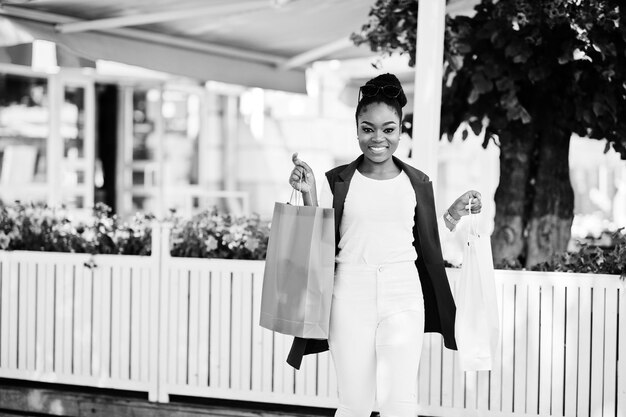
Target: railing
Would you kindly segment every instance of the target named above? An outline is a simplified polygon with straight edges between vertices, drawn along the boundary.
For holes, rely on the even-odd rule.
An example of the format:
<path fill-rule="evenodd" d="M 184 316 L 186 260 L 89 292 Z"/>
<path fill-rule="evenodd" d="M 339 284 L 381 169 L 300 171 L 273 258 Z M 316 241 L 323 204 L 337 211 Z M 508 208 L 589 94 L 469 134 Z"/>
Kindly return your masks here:
<path fill-rule="evenodd" d="M 241 261 L 170 258 L 168 234 L 154 228 L 152 257 L 0 251 L 0 377 L 149 392 L 150 400 L 166 402 L 171 394 L 335 408 L 337 403 L 334 367 L 329 352 L 306 356 L 298 372 L 285 363 L 292 338 L 271 332 L 257 325 L 264 263 L 260 261 Z M 418 399 L 423 414 L 437 416 L 626 416 L 626 389 L 624 336 L 626 311 L 625 286 L 617 276 L 506 271 L 496 271 L 496 282 L 499 294 L 502 329 L 500 352 L 492 372 L 460 372 L 455 353 L 443 348 L 439 335 L 426 335 L 419 373 Z M 460 272 L 449 268 L 448 275 L 454 288 Z"/>
<path fill-rule="evenodd" d="M 618 317 L 626 317 L 625 285 L 618 276 L 604 275 L 503 271 L 496 271 L 496 283 L 500 307 L 501 337 L 498 357 L 491 372 L 461 372 L 458 368 L 456 356 L 451 350 L 443 349 L 440 338 L 431 338 L 424 345 L 420 367 L 418 400 L 425 415 L 466 416 L 468 410 L 474 410 L 478 416 L 626 416 L 626 359 L 625 322 Z M 460 275 L 459 270 L 447 270 L 454 287 Z"/>
<path fill-rule="evenodd" d="M 89 255 L 37 252 L 0 252 L 0 377 L 142 391 L 156 391 L 157 353 L 158 311 L 158 266 L 151 257 L 127 256 L 96 256 L 97 267 L 89 267 L 93 260 Z"/>

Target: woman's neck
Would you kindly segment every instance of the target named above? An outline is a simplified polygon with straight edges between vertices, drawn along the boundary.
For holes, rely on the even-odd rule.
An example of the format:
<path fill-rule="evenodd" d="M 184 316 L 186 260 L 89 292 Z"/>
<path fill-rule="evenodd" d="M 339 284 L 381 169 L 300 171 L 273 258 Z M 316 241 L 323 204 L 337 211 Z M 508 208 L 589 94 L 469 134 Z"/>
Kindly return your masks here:
<path fill-rule="evenodd" d="M 357 168 L 361 174 L 371 178 L 378 179 L 388 179 L 392 178 L 396 176 L 401 172 L 401 168 L 396 165 L 391 158 L 386 161 L 382 163 L 375 163 L 364 158 Z"/>

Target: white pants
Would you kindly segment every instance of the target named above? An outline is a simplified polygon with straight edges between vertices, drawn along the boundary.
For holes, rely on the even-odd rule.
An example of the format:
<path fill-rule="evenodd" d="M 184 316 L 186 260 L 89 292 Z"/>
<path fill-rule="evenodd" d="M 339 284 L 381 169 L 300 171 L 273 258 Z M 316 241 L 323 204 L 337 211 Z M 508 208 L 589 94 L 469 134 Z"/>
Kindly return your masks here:
<path fill-rule="evenodd" d="M 338 264 L 336 269 L 328 341 L 337 376 L 339 406 L 334 417 L 369 417 L 373 409 L 377 409 L 383 417 L 417 417 L 417 376 L 424 330 L 424 303 L 417 269 L 413 262 L 392 264 L 374 265 Z"/>

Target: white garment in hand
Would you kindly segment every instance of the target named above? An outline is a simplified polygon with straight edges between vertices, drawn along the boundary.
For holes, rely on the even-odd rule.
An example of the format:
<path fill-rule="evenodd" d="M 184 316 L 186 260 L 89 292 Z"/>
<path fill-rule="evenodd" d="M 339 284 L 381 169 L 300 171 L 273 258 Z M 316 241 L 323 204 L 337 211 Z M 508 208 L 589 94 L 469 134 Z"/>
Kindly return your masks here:
<path fill-rule="evenodd" d="M 475 221 L 476 215 L 470 214 L 471 222 L 465 248 L 460 280 L 456 287 L 455 300 L 456 305 L 455 334 L 457 344 L 460 370 L 467 371 L 492 370 L 500 335 L 499 309 L 497 299 L 491 248 L 489 235 L 478 233 Z"/>

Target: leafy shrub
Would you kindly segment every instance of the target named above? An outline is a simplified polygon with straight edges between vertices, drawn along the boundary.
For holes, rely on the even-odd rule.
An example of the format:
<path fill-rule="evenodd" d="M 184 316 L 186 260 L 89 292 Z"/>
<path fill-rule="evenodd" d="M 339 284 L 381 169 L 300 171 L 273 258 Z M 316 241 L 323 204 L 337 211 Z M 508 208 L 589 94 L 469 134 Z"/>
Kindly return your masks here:
<path fill-rule="evenodd" d="M 611 234 L 611 244 L 608 246 L 602 246 L 587 242 L 581 242 L 578 251 L 570 253 L 561 254 L 553 256 L 549 261 L 536 265 L 532 270 L 545 271 L 576 272 L 584 273 L 613 274 L 619 275 L 623 278 L 626 278 L 626 235 L 622 228 Z"/>
<path fill-rule="evenodd" d="M 96 204 L 88 221 L 72 221 L 65 207 L 51 207 L 43 203 L 32 203 L 24 204 L 19 201 L 11 205 L 0 205 L 0 250 L 19 250 L 105 254 L 150 255 L 151 249 L 151 226 L 152 216 L 139 213 L 129 222 L 120 222 L 116 215 L 112 215 L 109 207 L 100 203 Z"/>
<path fill-rule="evenodd" d="M 63 206 L 56 208 L 40 203 L 25 204 L 18 202 L 11 205 L 0 205 L 0 249 L 101 254 L 151 255 L 151 225 L 154 215 L 138 213 L 128 222 L 121 222 L 108 206 L 101 204 L 96 205 L 90 218 L 86 221 L 73 221 Z M 246 217 L 238 217 L 218 212 L 215 207 L 184 220 L 173 210 L 167 220 L 172 224 L 170 243 L 171 256 L 179 257 L 263 260 L 266 256 L 269 233 L 269 223 L 262 221 L 257 214 Z M 556 255 L 548 261 L 535 266 L 531 270 L 607 274 L 617 274 L 626 279 L 626 235 L 623 228 L 611 234 L 609 245 L 600 245 L 590 241 L 581 242 L 578 251 Z M 519 262 L 504 262 L 495 265 L 497 269 L 523 269 Z M 447 267 L 455 266 L 446 262 Z"/>
<path fill-rule="evenodd" d="M 509 270 L 521 270 L 525 269 L 524 267 L 518 259 L 504 259 L 494 264 L 494 268 L 496 269 Z"/>
<path fill-rule="evenodd" d="M 0 250 L 21 250 L 102 254 L 151 255 L 151 223 L 155 218 L 150 214 L 137 213 L 130 222 L 121 222 L 108 206 L 101 204 L 96 205 L 89 220 L 75 221 L 71 219 L 67 210 L 63 206 L 55 208 L 42 203 L 23 204 L 17 201 L 14 205 L 0 205 Z M 258 215 L 252 215 L 248 217 L 238 217 L 220 213 L 215 208 L 197 214 L 190 219 L 183 219 L 172 210 L 167 220 L 172 223 L 171 238 L 171 256 L 186 257 L 241 259 L 265 259 L 269 232 L 269 224 L 261 221 Z"/>
<path fill-rule="evenodd" d="M 254 214 L 248 217 L 240 217 L 219 213 L 216 208 L 202 212 L 187 220 L 180 218 L 173 210 L 168 220 L 173 223 L 171 237 L 171 256 L 178 257 L 211 258 L 261 260 L 265 259 L 269 234 L 269 223 L 261 221 L 258 215 Z"/>

